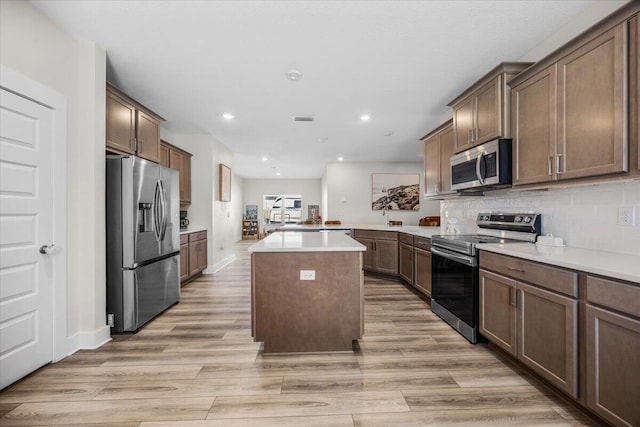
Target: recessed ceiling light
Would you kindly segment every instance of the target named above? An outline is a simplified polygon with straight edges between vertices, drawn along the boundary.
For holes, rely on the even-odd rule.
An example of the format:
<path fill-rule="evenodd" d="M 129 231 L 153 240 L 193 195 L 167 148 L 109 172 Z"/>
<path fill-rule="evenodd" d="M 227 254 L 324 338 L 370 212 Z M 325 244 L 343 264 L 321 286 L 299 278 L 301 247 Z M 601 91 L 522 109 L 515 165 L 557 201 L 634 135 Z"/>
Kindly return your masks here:
<path fill-rule="evenodd" d="M 301 79 L 302 75 L 302 74 L 299 70 L 295 69 L 291 69 L 286 71 L 285 75 L 287 79 L 293 81 L 297 81 Z"/>
<path fill-rule="evenodd" d="M 267 161 L 269 159 L 265 156 L 264 156 L 260 159 L 263 161 Z"/>
<path fill-rule="evenodd" d="M 361 115 L 360 118 L 361 121 L 369 121 L 371 117 L 370 116 L 370 115 L 363 114 L 365 115 Z"/>
<path fill-rule="evenodd" d="M 319 139 L 318 137 L 318 142 L 321 143 L 325 143 L 327 142 L 329 138 L 327 137 L 320 137 Z"/>
<path fill-rule="evenodd" d="M 222 117 L 226 120 L 231 120 L 235 118 L 235 116 L 233 114 L 229 113 L 223 113 Z"/>
<path fill-rule="evenodd" d="M 344 161 L 344 157 L 341 156 L 336 159 L 339 161 Z"/>
<path fill-rule="evenodd" d="M 276 175 L 279 176 L 282 174 L 280 172 L 276 172 Z"/>

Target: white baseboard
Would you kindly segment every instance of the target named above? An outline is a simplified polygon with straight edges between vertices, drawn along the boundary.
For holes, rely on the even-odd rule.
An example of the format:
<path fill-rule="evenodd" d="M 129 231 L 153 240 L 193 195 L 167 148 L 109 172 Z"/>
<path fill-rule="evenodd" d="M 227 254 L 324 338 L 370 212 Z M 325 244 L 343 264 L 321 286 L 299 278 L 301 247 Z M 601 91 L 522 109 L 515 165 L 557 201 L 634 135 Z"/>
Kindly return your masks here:
<path fill-rule="evenodd" d="M 228 257 L 224 259 L 210 267 L 207 267 L 203 272 L 203 274 L 213 274 L 219 271 L 226 266 L 235 260 L 235 254 L 234 256 L 233 254 Z"/>
<path fill-rule="evenodd" d="M 96 349 L 103 345 L 111 340 L 110 327 L 105 325 L 96 331 L 85 331 L 79 332 L 68 338 L 68 356 L 79 350 Z"/>

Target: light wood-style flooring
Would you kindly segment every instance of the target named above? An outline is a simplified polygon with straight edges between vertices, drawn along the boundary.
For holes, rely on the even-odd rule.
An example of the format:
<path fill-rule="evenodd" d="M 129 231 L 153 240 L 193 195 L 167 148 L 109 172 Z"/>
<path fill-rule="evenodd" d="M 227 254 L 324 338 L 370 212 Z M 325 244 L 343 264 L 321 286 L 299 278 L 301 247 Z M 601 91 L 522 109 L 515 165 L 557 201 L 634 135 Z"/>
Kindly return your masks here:
<path fill-rule="evenodd" d="M 237 260 L 215 275 L 204 276 L 183 288 L 181 301 L 134 335 L 116 336 L 112 341 L 95 351 L 81 351 L 56 364 L 43 368 L 0 393 L 0 426 L 50 425 L 227 427 L 232 426 L 356 426 L 499 425 L 592 426 L 594 422 L 488 345 L 471 345 L 431 312 L 428 304 L 401 282 L 370 277 L 365 278 L 365 337 L 358 342 L 355 353 L 302 355 L 264 356 L 250 335 L 250 262 L 245 248 L 255 242 L 241 242 L 236 245 Z"/>

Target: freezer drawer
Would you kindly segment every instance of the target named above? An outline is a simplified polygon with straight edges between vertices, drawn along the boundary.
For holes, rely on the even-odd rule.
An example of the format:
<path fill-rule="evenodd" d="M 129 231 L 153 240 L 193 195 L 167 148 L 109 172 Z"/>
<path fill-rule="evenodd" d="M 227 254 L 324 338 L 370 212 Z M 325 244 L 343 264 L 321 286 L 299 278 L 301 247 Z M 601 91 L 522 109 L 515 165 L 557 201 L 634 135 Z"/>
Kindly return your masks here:
<path fill-rule="evenodd" d="M 115 333 L 134 332 L 170 306 L 179 301 L 180 293 L 179 266 L 179 254 L 133 270 L 124 270 L 122 274 L 121 292 L 122 297 L 110 313 L 114 313 L 114 327 L 111 331 Z"/>

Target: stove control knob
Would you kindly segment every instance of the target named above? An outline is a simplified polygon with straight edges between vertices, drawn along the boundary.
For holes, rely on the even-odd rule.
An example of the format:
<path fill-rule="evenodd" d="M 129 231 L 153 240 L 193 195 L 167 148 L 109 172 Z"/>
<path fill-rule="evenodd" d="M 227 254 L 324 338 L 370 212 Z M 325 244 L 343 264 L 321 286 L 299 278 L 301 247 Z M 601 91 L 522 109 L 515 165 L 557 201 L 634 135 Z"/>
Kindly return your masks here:
<path fill-rule="evenodd" d="M 490 217 L 487 215 L 486 214 L 483 218 L 484 221 L 489 221 Z"/>
<path fill-rule="evenodd" d="M 522 217 L 520 216 L 516 216 L 514 220 L 514 222 L 519 223 L 522 221 Z"/>
<path fill-rule="evenodd" d="M 524 222 L 526 223 L 530 223 L 531 221 L 531 217 L 527 216 L 525 217 L 524 218 Z"/>

